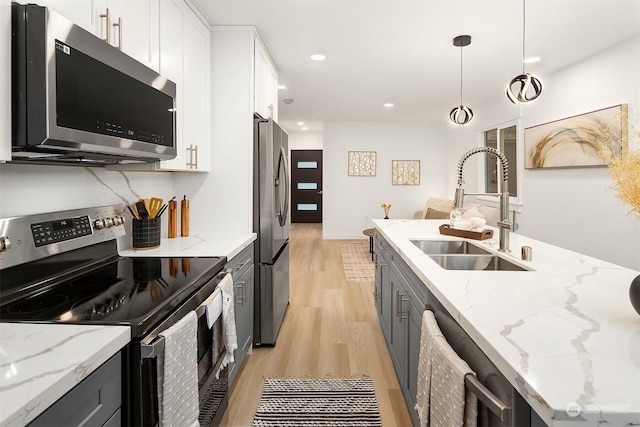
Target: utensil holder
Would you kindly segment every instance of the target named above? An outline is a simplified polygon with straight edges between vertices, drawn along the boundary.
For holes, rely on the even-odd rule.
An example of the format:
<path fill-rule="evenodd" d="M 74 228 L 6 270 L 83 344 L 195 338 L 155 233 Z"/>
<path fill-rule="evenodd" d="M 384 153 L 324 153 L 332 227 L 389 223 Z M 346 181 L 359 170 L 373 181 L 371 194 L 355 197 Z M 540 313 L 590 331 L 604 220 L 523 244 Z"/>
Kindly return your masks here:
<path fill-rule="evenodd" d="M 160 237 L 161 233 L 160 229 L 161 223 L 161 217 L 151 219 L 133 219 L 132 224 L 132 237 L 133 243 L 132 245 L 134 249 L 148 249 L 155 248 L 160 246 Z"/>

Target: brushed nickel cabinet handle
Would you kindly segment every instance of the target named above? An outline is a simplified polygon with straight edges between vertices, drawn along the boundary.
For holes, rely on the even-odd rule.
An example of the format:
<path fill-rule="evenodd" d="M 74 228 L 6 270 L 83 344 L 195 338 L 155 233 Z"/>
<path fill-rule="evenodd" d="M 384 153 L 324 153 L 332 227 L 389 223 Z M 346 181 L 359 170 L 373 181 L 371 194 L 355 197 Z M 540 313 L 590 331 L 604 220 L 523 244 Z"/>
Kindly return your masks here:
<path fill-rule="evenodd" d="M 122 45 L 123 47 L 122 40 L 122 19 L 120 16 L 118 19 L 118 22 L 113 24 L 113 27 L 117 27 L 118 29 L 118 46 L 114 45 L 117 49 L 122 50 Z"/>
<path fill-rule="evenodd" d="M 106 31 L 106 38 L 102 39 L 108 43 L 110 43 L 110 29 L 111 25 L 110 20 L 110 12 L 109 8 L 106 8 L 106 12 L 104 14 L 100 14 L 100 18 L 103 19 L 103 17 L 106 21 L 105 27 Z"/>

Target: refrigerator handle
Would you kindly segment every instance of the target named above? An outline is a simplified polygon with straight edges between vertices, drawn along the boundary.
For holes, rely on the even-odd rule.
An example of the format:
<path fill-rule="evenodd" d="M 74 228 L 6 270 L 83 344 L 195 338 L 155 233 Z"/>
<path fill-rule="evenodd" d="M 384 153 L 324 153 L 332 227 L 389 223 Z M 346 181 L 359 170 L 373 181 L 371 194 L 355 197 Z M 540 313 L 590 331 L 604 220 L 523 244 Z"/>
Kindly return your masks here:
<path fill-rule="evenodd" d="M 284 184 L 285 194 L 283 206 L 280 215 L 279 221 L 281 226 L 285 226 L 287 219 L 289 207 L 289 177 L 286 152 L 284 147 L 281 147 L 280 154 L 280 158 L 278 164 L 278 168 L 277 175 L 279 180 L 281 168 L 282 166 L 284 169 Z"/>

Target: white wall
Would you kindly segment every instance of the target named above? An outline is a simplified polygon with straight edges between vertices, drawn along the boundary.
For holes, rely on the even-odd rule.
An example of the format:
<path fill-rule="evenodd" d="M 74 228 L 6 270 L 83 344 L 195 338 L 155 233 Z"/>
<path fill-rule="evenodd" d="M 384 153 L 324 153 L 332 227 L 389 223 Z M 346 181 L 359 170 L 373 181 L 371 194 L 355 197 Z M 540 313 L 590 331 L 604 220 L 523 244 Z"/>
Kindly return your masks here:
<path fill-rule="evenodd" d="M 615 198 L 611 179 L 606 168 L 589 168 L 521 170 L 521 195 L 523 203 L 522 212 L 518 219 L 521 234 L 640 271 L 640 220 L 627 214 L 630 208 Z M 625 103 L 637 107 L 640 101 L 640 37 L 635 37 L 614 47 L 550 75 L 543 75 L 544 91 L 538 100 L 527 106 L 515 107 L 504 96 L 489 105 L 475 107 L 476 118 L 469 127 L 447 131 L 449 143 L 448 163 L 455 167 L 450 157 L 458 157 L 469 148 L 481 144 L 480 130 L 517 118 L 521 108 L 521 129 L 559 119 Z M 465 179 L 468 188 L 478 189 L 477 161 L 470 159 L 465 165 Z M 638 113 L 629 117 L 638 130 Z M 521 149 L 519 160 L 525 158 Z"/>
<path fill-rule="evenodd" d="M 445 154 L 443 132 L 439 129 L 420 124 L 387 123 L 377 122 L 326 122 L 325 127 L 324 150 L 324 185 L 323 230 L 325 239 L 340 239 L 363 238 L 362 230 L 373 226 L 371 219 L 384 217 L 382 203 L 391 203 L 390 218 L 413 218 L 414 212 L 423 208 L 428 197 L 445 197 L 445 166 L 442 160 Z M 377 172 L 375 177 L 360 177 L 348 176 L 347 159 L 348 151 L 377 151 Z M 420 186 L 392 185 L 391 160 L 421 160 Z"/>
<path fill-rule="evenodd" d="M 323 133 L 319 133 L 299 132 L 288 132 L 288 138 L 289 150 L 322 150 L 324 145 L 324 137 Z"/>

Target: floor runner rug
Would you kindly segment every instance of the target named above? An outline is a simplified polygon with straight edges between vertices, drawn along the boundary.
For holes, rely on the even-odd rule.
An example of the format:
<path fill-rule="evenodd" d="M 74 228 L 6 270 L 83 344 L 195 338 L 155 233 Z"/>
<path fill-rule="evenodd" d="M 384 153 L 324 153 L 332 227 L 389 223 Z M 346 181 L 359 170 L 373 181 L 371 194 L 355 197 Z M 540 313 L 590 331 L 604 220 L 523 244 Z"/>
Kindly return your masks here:
<path fill-rule="evenodd" d="M 372 381 L 368 378 L 357 379 L 269 379 L 265 380 L 264 390 L 253 421 L 253 427 L 298 426 L 382 426 Z"/>
<path fill-rule="evenodd" d="M 371 282 L 375 280 L 375 266 L 372 260 L 369 250 L 369 244 L 367 240 L 353 240 L 351 241 L 345 241 L 341 243 L 341 249 L 344 272 L 347 282 Z"/>

